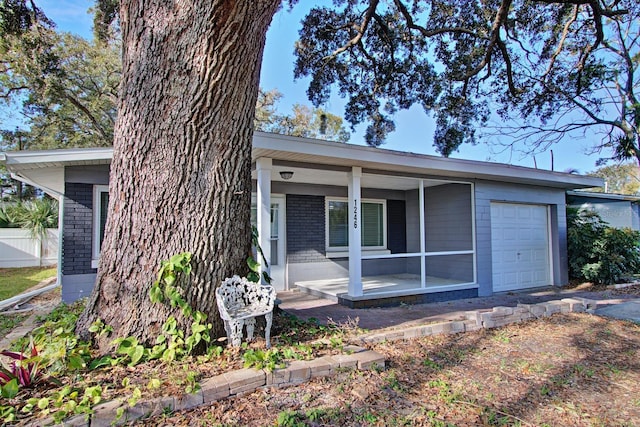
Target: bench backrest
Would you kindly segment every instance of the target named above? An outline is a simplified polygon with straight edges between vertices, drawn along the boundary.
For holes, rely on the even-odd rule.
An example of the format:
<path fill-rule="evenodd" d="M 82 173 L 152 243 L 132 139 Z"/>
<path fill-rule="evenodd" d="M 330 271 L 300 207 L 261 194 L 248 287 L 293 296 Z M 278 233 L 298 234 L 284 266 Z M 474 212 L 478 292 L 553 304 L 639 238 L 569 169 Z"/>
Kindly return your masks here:
<path fill-rule="evenodd" d="M 228 316 L 228 312 L 251 305 L 256 313 L 265 313 L 272 310 L 276 299 L 276 292 L 272 286 L 255 283 L 235 275 L 233 277 L 225 279 L 222 283 L 220 287 L 216 289 L 216 299 L 220 313 L 224 316 Z"/>

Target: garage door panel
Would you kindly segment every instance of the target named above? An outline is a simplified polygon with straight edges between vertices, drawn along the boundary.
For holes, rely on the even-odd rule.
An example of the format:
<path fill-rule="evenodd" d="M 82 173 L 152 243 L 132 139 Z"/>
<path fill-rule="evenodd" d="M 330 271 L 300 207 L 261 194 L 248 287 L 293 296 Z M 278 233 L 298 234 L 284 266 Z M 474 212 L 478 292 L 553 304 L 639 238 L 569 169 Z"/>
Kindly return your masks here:
<path fill-rule="evenodd" d="M 501 215 L 505 218 L 516 218 L 517 216 L 517 207 L 513 206 L 505 205 L 500 207 L 501 211 Z"/>
<path fill-rule="evenodd" d="M 522 249 L 517 255 L 516 260 L 517 263 L 531 263 L 533 260 L 534 256 L 532 256 L 532 251 L 530 250 L 526 250 Z"/>
<path fill-rule="evenodd" d="M 519 275 L 519 282 L 522 288 L 523 287 L 530 287 L 532 283 L 534 283 L 533 277 L 532 276 L 532 272 L 528 271 L 524 271 L 526 272 L 521 272 Z"/>
<path fill-rule="evenodd" d="M 527 207 L 518 207 L 517 209 L 518 215 L 517 215 L 519 220 L 523 220 L 529 221 L 532 217 L 532 215 L 530 211 Z"/>
<path fill-rule="evenodd" d="M 534 260 L 537 262 L 548 262 L 548 252 L 543 250 L 536 250 L 535 253 Z"/>
<path fill-rule="evenodd" d="M 548 213 L 547 206 L 537 205 L 498 203 L 491 203 L 491 221 L 493 280 L 494 291 L 502 291 L 522 289 L 543 286 L 550 284 Z"/>

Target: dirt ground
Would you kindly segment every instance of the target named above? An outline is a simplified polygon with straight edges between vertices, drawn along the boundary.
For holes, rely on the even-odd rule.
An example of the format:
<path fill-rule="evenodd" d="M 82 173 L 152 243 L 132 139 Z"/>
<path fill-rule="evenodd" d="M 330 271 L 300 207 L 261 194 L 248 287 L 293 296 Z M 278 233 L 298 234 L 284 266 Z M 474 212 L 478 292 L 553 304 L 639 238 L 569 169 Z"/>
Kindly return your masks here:
<path fill-rule="evenodd" d="M 209 406 L 141 421 L 135 425 L 174 426 L 403 426 L 640 426 L 640 326 L 630 322 L 605 319 L 587 314 L 570 314 L 532 321 L 496 329 L 463 334 L 384 343 L 372 348 L 388 358 L 385 371 L 355 372 L 347 371 L 298 386 L 280 389 L 264 389 L 238 398 L 226 399 Z"/>

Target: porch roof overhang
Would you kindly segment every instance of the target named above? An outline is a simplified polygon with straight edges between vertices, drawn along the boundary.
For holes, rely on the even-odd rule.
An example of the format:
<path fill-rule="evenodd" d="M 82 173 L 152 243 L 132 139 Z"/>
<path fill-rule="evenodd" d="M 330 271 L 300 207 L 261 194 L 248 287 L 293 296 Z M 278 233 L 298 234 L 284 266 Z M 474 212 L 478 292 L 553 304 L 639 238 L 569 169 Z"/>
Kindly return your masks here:
<path fill-rule="evenodd" d="M 567 190 L 602 186 L 604 182 L 601 178 L 543 170 L 505 164 L 448 158 L 349 144 L 332 142 L 260 132 L 254 132 L 252 160 L 264 157 L 273 159 L 275 167 L 285 168 L 289 165 L 320 165 L 330 168 L 341 168 L 346 171 L 354 166 L 361 167 L 365 173 L 375 173 L 401 176 L 436 177 L 454 180 L 486 180 L 552 187 Z M 0 153 L 0 160 L 16 178 L 37 184 L 45 175 L 49 180 L 54 171 L 59 181 L 64 179 L 64 167 L 72 166 L 110 164 L 113 154 L 113 148 L 91 148 L 87 149 L 66 149 L 42 151 L 23 151 Z"/>
<path fill-rule="evenodd" d="M 361 167 L 364 172 L 422 177 L 435 177 L 456 180 L 484 180 L 551 187 L 567 190 L 602 186 L 604 182 L 601 178 L 531 168 L 506 164 L 470 160 L 456 159 L 349 144 L 295 137 L 259 132 L 255 132 L 253 141 L 252 160 L 264 157 L 274 159 L 274 165 L 281 164 L 285 166 L 299 163 L 349 168 L 354 166 Z"/>

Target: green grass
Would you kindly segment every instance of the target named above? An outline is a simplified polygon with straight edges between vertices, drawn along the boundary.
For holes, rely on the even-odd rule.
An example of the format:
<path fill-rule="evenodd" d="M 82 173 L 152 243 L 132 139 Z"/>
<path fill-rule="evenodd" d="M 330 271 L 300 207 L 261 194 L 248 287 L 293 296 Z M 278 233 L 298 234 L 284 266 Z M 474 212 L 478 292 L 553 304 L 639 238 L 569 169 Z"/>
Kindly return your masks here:
<path fill-rule="evenodd" d="M 24 268 L 4 268 L 0 269 L 0 300 L 4 300 L 19 294 L 36 285 L 41 281 L 56 275 L 56 268 L 44 267 L 26 267 Z"/>
<path fill-rule="evenodd" d="M 14 314 L 12 315 L 0 315 L 0 339 L 4 338 L 7 334 L 17 326 L 21 324 L 23 320 L 27 317 L 27 315 L 21 314 Z"/>

